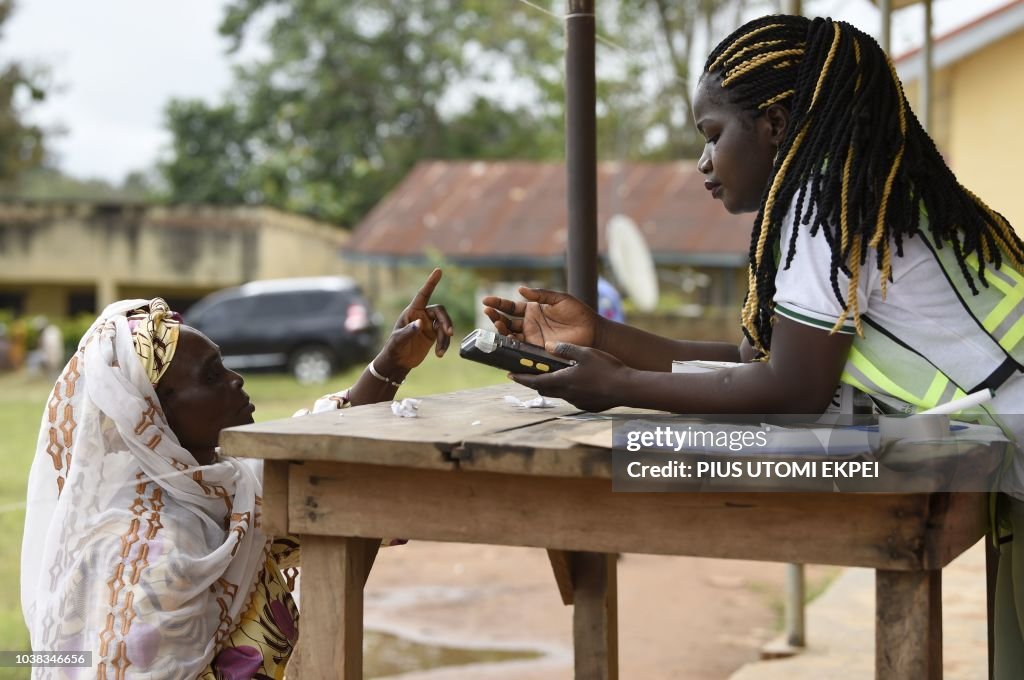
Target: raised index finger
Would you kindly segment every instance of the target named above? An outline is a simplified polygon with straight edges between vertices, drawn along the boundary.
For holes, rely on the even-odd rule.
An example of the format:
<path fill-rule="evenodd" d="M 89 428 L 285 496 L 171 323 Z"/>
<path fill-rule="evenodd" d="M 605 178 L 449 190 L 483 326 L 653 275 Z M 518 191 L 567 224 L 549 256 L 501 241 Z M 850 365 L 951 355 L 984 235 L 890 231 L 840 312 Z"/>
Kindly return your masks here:
<path fill-rule="evenodd" d="M 411 308 L 425 309 L 429 303 L 430 298 L 442 276 L 442 270 L 436 267 L 428 277 L 425 283 L 416 294 L 410 304 Z"/>

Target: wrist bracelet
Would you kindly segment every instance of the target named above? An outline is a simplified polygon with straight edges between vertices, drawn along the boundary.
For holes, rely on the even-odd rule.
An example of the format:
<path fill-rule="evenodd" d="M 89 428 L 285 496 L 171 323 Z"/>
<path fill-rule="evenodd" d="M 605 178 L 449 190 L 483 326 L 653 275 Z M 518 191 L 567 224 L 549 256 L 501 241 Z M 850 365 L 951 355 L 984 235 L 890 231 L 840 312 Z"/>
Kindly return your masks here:
<path fill-rule="evenodd" d="M 379 380 L 390 384 L 396 387 L 403 385 L 404 380 L 400 381 L 395 381 L 388 378 L 379 373 L 375 368 L 372 359 L 367 368 L 371 375 Z"/>

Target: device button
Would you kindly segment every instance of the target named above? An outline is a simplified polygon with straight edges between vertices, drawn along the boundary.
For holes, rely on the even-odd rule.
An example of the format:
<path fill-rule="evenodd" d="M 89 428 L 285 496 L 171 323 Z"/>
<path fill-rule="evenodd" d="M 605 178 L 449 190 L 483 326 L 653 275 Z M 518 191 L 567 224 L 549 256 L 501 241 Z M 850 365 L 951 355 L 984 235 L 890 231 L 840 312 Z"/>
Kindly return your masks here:
<path fill-rule="evenodd" d="M 537 363 L 535 367 L 540 371 L 545 372 L 549 372 L 550 368 L 547 364 L 541 363 Z"/>
<path fill-rule="evenodd" d="M 534 362 L 530 359 L 528 358 L 521 358 L 519 362 L 522 365 L 526 367 L 530 367 L 534 366 Z M 537 365 L 540 366 L 540 364 Z"/>

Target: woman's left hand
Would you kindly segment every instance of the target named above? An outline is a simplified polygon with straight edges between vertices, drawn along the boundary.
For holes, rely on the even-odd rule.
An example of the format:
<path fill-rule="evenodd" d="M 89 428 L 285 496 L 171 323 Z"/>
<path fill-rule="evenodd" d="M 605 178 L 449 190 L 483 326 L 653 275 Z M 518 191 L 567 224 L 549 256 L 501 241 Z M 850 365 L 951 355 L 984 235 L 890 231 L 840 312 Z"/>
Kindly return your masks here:
<path fill-rule="evenodd" d="M 454 333 L 452 322 L 443 305 L 437 304 L 429 305 L 430 298 L 442 276 L 441 269 L 434 269 L 410 303 L 399 316 L 392 332 L 381 352 L 381 356 L 389 366 L 393 366 L 397 370 L 407 372 L 421 364 L 433 345 L 436 356 L 441 357 L 449 347 L 450 340 Z"/>
<path fill-rule="evenodd" d="M 525 374 L 509 374 L 511 380 L 535 390 L 543 396 L 564 399 L 576 407 L 589 412 L 600 412 L 622 404 L 622 385 L 627 377 L 626 373 L 631 370 L 614 356 L 599 350 L 566 343 L 547 342 L 546 350 L 556 355 L 575 360 L 577 365 L 551 373 L 539 375 Z"/>

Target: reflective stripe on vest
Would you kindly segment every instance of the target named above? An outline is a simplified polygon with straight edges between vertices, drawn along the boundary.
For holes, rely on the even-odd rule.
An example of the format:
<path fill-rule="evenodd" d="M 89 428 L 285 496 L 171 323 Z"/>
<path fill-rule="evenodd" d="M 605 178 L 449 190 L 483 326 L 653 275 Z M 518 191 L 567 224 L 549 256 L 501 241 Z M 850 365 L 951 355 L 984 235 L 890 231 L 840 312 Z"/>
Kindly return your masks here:
<path fill-rule="evenodd" d="M 936 248 L 923 233 L 914 237 L 922 239 L 940 265 L 947 283 L 952 287 L 964 308 L 984 331 L 985 335 L 1004 357 L 1002 364 L 981 368 L 968 384 L 957 384 L 952 375 L 964 375 L 964 366 L 937 366 L 904 339 L 898 338 L 874 322 L 868 313 L 862 316 L 865 337 L 855 337 L 841 381 L 879 398 L 895 410 L 909 412 L 926 409 L 961 398 L 970 392 L 987 387 L 995 389 L 1024 366 L 1024 277 L 1007 265 L 998 270 L 990 267 L 985 270 L 987 288 L 976 282 L 978 295 L 972 293 L 963 276 L 951 247 Z M 977 282 L 978 258 L 973 255 L 964 259 Z"/>

